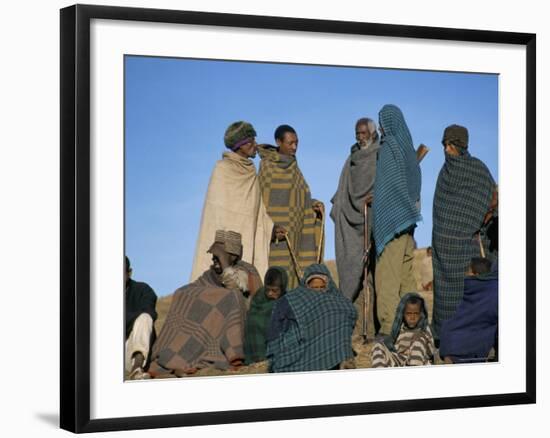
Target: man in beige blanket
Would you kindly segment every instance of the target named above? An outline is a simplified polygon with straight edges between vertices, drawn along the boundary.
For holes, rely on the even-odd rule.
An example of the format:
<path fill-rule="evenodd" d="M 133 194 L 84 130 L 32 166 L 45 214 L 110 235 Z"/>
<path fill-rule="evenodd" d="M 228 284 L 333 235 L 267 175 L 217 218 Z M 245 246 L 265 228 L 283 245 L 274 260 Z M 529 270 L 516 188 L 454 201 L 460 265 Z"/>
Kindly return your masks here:
<path fill-rule="evenodd" d="M 269 249 L 273 224 L 263 203 L 255 166 L 252 160 L 257 154 L 256 132 L 250 123 L 239 121 L 230 125 L 225 132 L 224 141 L 229 151 L 223 153 L 222 159 L 217 162 L 211 176 L 203 209 L 200 228 L 195 253 L 191 277 L 193 282 L 209 268 L 211 260 L 207 252 L 216 230 L 231 230 L 239 233 L 242 237 L 243 252 L 242 260 L 255 266 L 262 279 L 268 268 Z"/>

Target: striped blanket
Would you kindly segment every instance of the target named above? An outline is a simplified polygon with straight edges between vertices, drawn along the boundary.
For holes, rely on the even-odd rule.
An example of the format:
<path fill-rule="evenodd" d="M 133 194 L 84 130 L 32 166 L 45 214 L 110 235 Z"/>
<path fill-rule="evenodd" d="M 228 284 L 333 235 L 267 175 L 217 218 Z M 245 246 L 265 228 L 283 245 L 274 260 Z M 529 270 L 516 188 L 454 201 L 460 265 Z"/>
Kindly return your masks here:
<path fill-rule="evenodd" d="M 482 227 L 484 217 L 490 206 L 495 182 L 485 164 L 464 150 L 462 155 L 456 156 L 446 155 L 444 164 L 438 176 L 433 205 L 433 220 L 432 243 L 433 250 L 434 296 L 433 329 L 437 338 L 442 323 L 452 317 L 463 297 L 464 277 L 472 257 L 480 255 L 479 245 L 473 240 Z M 486 240 L 485 249 L 489 248 Z"/>
<path fill-rule="evenodd" d="M 418 328 L 413 330 L 406 328 L 403 323 L 393 350 L 389 348 L 383 343 L 378 342 L 373 346 L 372 353 L 372 368 L 430 365 L 435 350 L 434 341 L 429 326 L 424 330 Z"/>
<path fill-rule="evenodd" d="M 382 137 L 376 170 L 376 176 L 374 186 L 373 216 L 373 230 L 377 256 L 379 256 L 387 244 L 397 235 L 413 226 L 422 219 L 419 210 L 418 203 L 420 199 L 421 179 L 421 174 L 411 136 L 403 115 L 400 109 L 394 105 L 384 105 L 379 114 L 379 122 L 384 132 Z"/>
<path fill-rule="evenodd" d="M 153 376 L 173 373 L 178 376 L 192 373 L 198 369 L 205 368 L 227 369 L 232 365 L 241 364 L 244 360 L 243 340 L 246 311 L 246 303 L 241 291 L 224 288 L 214 270 L 208 270 L 194 282 L 177 290 L 176 291 L 165 322 L 152 351 L 152 362 L 148 372 Z M 247 270 L 252 277 L 258 277 L 254 282 L 261 281 L 254 267 L 241 261 L 237 265 Z"/>
<path fill-rule="evenodd" d="M 340 176 L 338 188 L 331 201 L 333 205 L 330 214 L 335 226 L 335 248 L 340 290 L 348 299 L 355 300 L 362 286 L 362 281 L 364 273 L 364 264 L 363 259 L 364 249 L 364 206 L 367 195 L 373 191 L 379 145 L 376 141 L 366 149 L 362 149 L 356 144 L 352 147 L 350 155 L 345 163 Z M 368 213 L 368 240 L 371 236 L 372 210 L 369 206 Z"/>
<path fill-rule="evenodd" d="M 383 342 L 378 342 L 373 346 L 372 353 L 372 368 L 385 367 L 414 366 L 430 364 L 435 350 L 434 340 L 428 322 L 428 313 L 425 300 L 418 294 L 414 293 L 408 293 L 402 297 L 397 309 L 390 337 Z M 407 302 L 413 296 L 421 301 L 421 316 L 415 328 L 410 329 L 404 323 L 404 314 Z"/>
<path fill-rule="evenodd" d="M 272 146 L 259 146 L 259 152 L 261 163 L 258 175 L 264 203 L 268 214 L 276 225 L 281 225 L 287 230 L 290 243 L 298 263 L 302 268 L 317 262 L 317 255 L 321 244 L 320 254 L 322 259 L 324 246 L 322 236 L 324 232 L 321 220 L 317 219 L 312 207 L 313 202 L 311 196 L 310 190 L 299 168 L 295 157 L 282 155 L 278 153 L 276 148 Z M 278 266 L 286 269 L 289 276 L 289 289 L 295 288 L 299 282 L 287 243 L 283 241 L 270 243 L 269 267 Z"/>
<path fill-rule="evenodd" d="M 345 360 L 353 357 L 351 338 L 357 315 L 356 311 L 351 301 L 344 297 L 331 279 L 327 290 L 323 292 L 315 291 L 306 287 L 305 279 L 316 272 L 330 277 L 330 273 L 326 265 L 312 265 L 306 269 L 301 285 L 278 300 L 273 312 L 271 325 L 285 327 L 281 330 L 270 330 L 279 334 L 274 338 L 270 336 L 267 346 L 267 357 L 270 363 L 270 372 L 286 372 L 328 370 L 337 366 Z M 276 309 L 287 304 L 288 310 L 284 316 Z"/>

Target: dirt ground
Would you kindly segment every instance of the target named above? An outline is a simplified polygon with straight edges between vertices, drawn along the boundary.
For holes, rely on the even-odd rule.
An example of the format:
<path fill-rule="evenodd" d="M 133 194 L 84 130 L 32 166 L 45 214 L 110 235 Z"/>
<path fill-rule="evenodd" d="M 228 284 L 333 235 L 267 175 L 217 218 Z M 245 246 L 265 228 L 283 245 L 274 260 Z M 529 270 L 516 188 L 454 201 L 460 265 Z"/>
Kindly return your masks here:
<path fill-rule="evenodd" d="M 238 369 L 225 371 L 212 369 L 202 369 L 192 376 L 205 376 L 267 373 L 269 368 L 266 361 L 240 367 Z M 422 291 L 421 283 L 425 284 L 432 279 L 420 278 L 420 271 L 419 267 L 426 256 L 426 252 L 425 248 L 415 250 L 415 259 L 413 263 L 413 269 L 417 284 L 419 293 L 426 301 L 428 308 L 428 312 L 431 320 L 433 305 L 433 293 L 431 290 L 427 291 Z M 371 368 L 370 354 L 373 343 L 364 344 L 361 339 L 354 339 L 352 343 L 353 348 L 356 353 L 355 362 L 357 368 Z M 158 334 L 163 325 L 172 300 L 172 295 L 158 298 L 157 305 L 158 320 L 155 323 L 155 328 Z M 335 260 L 329 260 L 325 262 L 336 282 L 338 282 Z"/>

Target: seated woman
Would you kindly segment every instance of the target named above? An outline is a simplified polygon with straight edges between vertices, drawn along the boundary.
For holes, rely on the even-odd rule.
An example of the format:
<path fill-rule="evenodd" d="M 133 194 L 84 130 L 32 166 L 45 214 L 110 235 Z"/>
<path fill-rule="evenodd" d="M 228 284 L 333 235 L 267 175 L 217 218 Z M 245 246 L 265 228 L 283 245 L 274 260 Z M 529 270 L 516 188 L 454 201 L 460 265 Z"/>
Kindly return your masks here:
<path fill-rule="evenodd" d="M 266 273 L 264 281 L 265 286 L 259 289 L 254 296 L 251 302 L 247 317 L 245 328 L 245 341 L 244 345 L 245 359 L 245 364 L 249 364 L 266 360 L 266 354 L 267 332 L 271 318 L 272 311 L 277 299 L 285 295 L 288 282 L 288 277 L 285 269 L 278 267 L 270 267 Z"/>
<path fill-rule="evenodd" d="M 356 311 L 351 301 L 344 297 L 334 283 L 327 267 L 321 264 L 313 264 L 306 269 L 300 286 L 288 293 L 276 302 L 272 315 L 268 333 L 267 356 L 270 372 L 314 371 L 336 369 L 343 363 L 353 358 L 351 338 L 357 315 Z"/>
<path fill-rule="evenodd" d="M 464 280 L 464 290 L 463 299 L 452 318 L 442 324 L 440 336 L 440 355 L 446 363 L 470 363 L 487 361 L 491 348 L 497 349 L 498 315 L 498 271 L 491 271 L 491 263 L 488 259 L 478 258 L 472 258 L 469 269 Z"/>

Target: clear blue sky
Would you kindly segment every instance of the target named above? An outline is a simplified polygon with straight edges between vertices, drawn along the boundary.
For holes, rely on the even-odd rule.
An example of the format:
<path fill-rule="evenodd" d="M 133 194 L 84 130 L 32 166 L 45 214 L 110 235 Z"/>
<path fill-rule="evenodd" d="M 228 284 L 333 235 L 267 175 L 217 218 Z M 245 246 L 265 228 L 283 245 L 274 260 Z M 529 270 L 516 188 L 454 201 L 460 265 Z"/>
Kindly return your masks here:
<path fill-rule="evenodd" d="M 328 213 L 342 167 L 353 143 L 355 121 L 362 116 L 378 120 L 378 112 L 385 103 L 397 104 L 403 112 L 416 146 L 425 144 L 432 149 L 422 163 L 422 221 L 414 234 L 419 247 L 430 246 L 433 196 L 437 177 L 444 160 L 441 138 L 445 127 L 453 123 L 465 125 L 470 131 L 470 152 L 487 164 L 494 178 L 498 181 L 498 75 L 258 63 L 127 56 L 125 62 L 125 234 L 126 252 L 132 262 L 135 279 L 149 283 L 160 297 L 169 294 L 189 280 L 203 203 L 211 170 L 224 151 L 223 136 L 227 125 L 238 120 L 250 121 L 256 129 L 258 143 L 274 143 L 273 132 L 279 124 L 289 124 L 295 128 L 299 137 L 298 162 L 314 197 L 324 202 Z M 329 218 L 326 223 L 326 259 L 334 259 L 334 226 Z"/>

